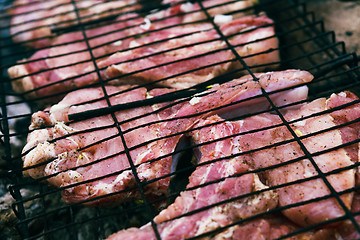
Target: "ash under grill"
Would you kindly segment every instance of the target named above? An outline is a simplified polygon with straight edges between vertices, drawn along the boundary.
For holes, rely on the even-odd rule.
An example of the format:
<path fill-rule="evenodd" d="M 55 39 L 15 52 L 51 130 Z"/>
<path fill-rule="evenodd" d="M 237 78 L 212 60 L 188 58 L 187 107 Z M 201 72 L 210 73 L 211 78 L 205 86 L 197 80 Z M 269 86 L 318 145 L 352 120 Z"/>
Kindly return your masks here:
<path fill-rule="evenodd" d="M 13 18 L 28 15 L 25 10 L 38 5 L 39 1 L 26 1 L 14 7 L 12 1 L 1 1 L 1 67 L 0 182 L 0 195 L 4 201 L 0 227 L 1 237 L 7 239 L 103 239 L 121 230 L 147 225 L 136 232 L 155 239 L 166 239 L 166 231 L 177 235 L 176 229 L 187 228 L 186 239 L 236 239 L 249 233 L 263 234 L 278 239 L 309 237 L 316 239 L 351 239 L 359 235 L 358 155 L 359 95 L 360 72 L 357 55 L 347 52 L 343 42 L 337 42 L 333 32 L 326 32 L 322 23 L 298 1 L 261 1 L 255 4 L 250 1 L 99 1 L 89 5 L 84 1 L 51 1 L 36 10 L 38 17 L 22 23 Z M 312 74 L 315 79 L 273 89 L 264 83 L 257 91 L 243 96 L 238 92 L 250 90 L 260 82 L 278 77 L 270 74 L 263 77 L 255 72 L 278 71 L 299 68 Z M 315 220 L 293 213 L 321 203 L 332 204 L 337 208 L 331 218 Z M 300 194 L 291 187 L 313 185 L 315 189 L 296 202 L 286 199 Z M 289 166 L 300 166 L 307 170 L 299 177 L 290 177 Z M 250 15 L 257 16 L 250 20 L 241 20 L 243 28 L 235 30 L 232 22 Z M 172 212 L 167 209 L 182 200 L 184 209 Z M 255 51 L 263 43 L 272 44 L 278 40 L 278 45 Z M 23 150 L 29 133 L 36 144 L 30 144 Z M 248 74 L 247 83 L 231 81 Z M 296 99 L 297 94 L 303 94 L 306 86 L 308 90 L 308 97 Z M 234 101 L 226 99 L 229 92 L 240 97 Z M 336 168 L 330 165 L 340 157 L 344 159 Z M 69 110 L 67 117 L 50 114 Z M 122 166 L 111 164 L 122 159 L 128 159 Z M 104 176 L 92 166 L 106 168 Z M 73 94 L 71 99 L 58 103 L 67 94 Z M 130 230 L 119 238 L 134 236 Z M 288 177 L 285 182 L 275 178 L 283 175 Z M 37 121 L 31 122 L 31 116 L 37 112 Z M 44 7 L 53 12 L 44 15 Z M 232 151 L 228 152 L 227 144 L 232 144 Z M 108 147 L 105 153 L 96 152 Z M 171 143 L 174 149 L 166 150 Z M 30 38 L 24 33 L 34 33 Z M 259 163 L 264 158 L 270 162 Z M 351 180 L 341 182 L 346 176 Z M 147 137 L 150 132 L 156 137 Z M 322 212 L 331 208 L 322 207 Z M 261 37 L 252 38 L 255 33 Z M 315 197 L 307 198 L 313 192 Z"/>

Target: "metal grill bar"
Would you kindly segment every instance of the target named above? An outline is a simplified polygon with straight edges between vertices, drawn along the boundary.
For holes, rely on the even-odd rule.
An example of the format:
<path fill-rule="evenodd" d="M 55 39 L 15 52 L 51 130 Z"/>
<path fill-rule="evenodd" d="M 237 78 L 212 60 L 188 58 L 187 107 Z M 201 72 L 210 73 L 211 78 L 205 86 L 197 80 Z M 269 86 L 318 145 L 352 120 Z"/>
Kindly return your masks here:
<path fill-rule="evenodd" d="M 114 113 L 111 113 L 111 116 L 116 126 L 116 128 L 121 138 L 122 144 L 124 148 L 128 161 L 131 167 L 131 169 L 136 181 L 137 187 L 139 190 L 142 198 L 145 203 L 146 209 L 147 212 L 149 216 L 153 215 L 152 211 L 153 212 L 152 208 L 147 202 L 143 188 L 139 178 L 131 156 L 121 128 L 117 118 Z M 101 86 L 108 106 L 112 105 L 108 97 L 107 92 L 97 65 L 95 61 L 89 41 L 88 42 L 87 37 L 83 27 L 82 28 L 82 32 L 87 45 L 87 47 L 91 56 L 95 69 L 100 80 Z M 151 219 L 150 220 L 151 224 L 153 227 L 155 234 L 158 239 L 160 239 L 160 235 L 157 231 L 155 222 Z M 76 11 L 77 15 L 78 19 L 79 18 L 79 14 L 77 10 L 76 4 L 74 0 L 72 0 L 72 2 Z"/>

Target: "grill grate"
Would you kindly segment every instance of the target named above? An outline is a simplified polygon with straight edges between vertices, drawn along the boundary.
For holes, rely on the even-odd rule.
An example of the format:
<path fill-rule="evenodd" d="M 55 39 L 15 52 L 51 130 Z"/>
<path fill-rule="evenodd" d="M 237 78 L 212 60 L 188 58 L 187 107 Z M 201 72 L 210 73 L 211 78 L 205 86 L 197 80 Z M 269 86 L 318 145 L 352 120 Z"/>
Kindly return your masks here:
<path fill-rule="evenodd" d="M 233 34 L 227 35 L 216 22 L 213 10 L 242 1 L 211 1 L 189 1 L 175 1 L 171 4 L 166 1 L 128 1 L 128 5 L 116 6 L 121 1 L 96 1 L 94 6 L 101 7 L 104 2 L 114 4 L 106 11 L 87 16 L 85 11 L 93 6 L 83 7 L 84 1 L 65 1 L 49 0 L 50 9 L 57 9 L 61 6 L 71 6 L 70 11 L 42 17 L 38 20 L 72 16 L 47 25 L 50 30 L 49 35 L 27 40 L 18 40 L 14 37 L 41 27 L 32 27 L 13 34 L 11 28 L 24 25 L 11 23 L 14 10 L 13 1 L 0 1 L 1 51 L 0 65 L 1 73 L 0 101 L 1 106 L 0 145 L 1 160 L 0 165 L 0 196 L 5 194 L 8 188 L 12 198 L 9 204 L 13 209 L 4 210 L 8 219 L 1 220 L 0 232 L 12 222 L 17 222 L 1 234 L 2 238 L 31 239 L 102 239 L 123 229 L 142 226 L 148 223 L 155 239 L 162 239 L 162 227 L 184 218 L 190 222 L 192 217 L 217 209 L 228 210 L 229 216 L 238 204 L 244 204 L 243 199 L 254 199 L 258 196 L 267 196 L 291 186 L 321 179 L 329 191 L 326 195 L 290 204 L 268 208 L 245 217 L 237 217 L 231 221 L 192 235 L 186 239 L 229 239 L 229 230 L 236 239 L 237 227 L 249 224 L 268 224 L 272 232 L 283 231 L 278 239 L 299 238 L 310 234 L 315 239 L 346 237 L 351 230 L 360 235 L 358 206 L 350 210 L 345 200 L 346 194 L 354 194 L 353 205 L 358 199 L 358 185 L 344 190 L 333 185 L 329 179 L 336 174 L 358 170 L 359 162 L 324 172 L 315 159 L 345 149 L 358 149 L 359 139 L 350 140 L 340 145 L 313 150 L 307 141 L 333 131 L 350 128 L 359 124 L 360 118 L 350 119 L 330 127 L 322 127 L 304 135 L 293 127 L 304 121 L 317 118 L 359 105 L 359 99 L 290 121 L 284 112 L 290 108 L 297 108 L 301 104 L 344 91 L 350 91 L 360 97 L 359 86 L 360 74 L 357 56 L 353 53 L 347 53 L 344 43 L 336 41 L 334 33 L 326 31 L 322 22 L 317 20 L 312 12 L 308 12 L 305 4 L 290 0 L 273 1 L 265 0 L 239 10 L 229 9 L 221 13 L 225 15 L 235 14 L 240 16 L 250 13 L 265 14 L 275 22 L 275 35 L 268 35 L 262 39 L 250 40 L 254 44 L 275 38 L 279 40 L 279 47 L 263 50 L 268 54 L 280 51 L 280 61 L 249 65 L 248 60 L 263 53 L 250 52 L 250 56 L 242 56 L 237 49 L 249 46 L 249 42 L 232 44 L 232 38 L 273 26 L 271 22 Z M 21 153 L 26 141 L 27 135 L 36 131 L 28 129 L 32 114 L 58 102 L 63 95 L 77 90 L 86 91 L 90 87 L 98 87 L 102 91 L 72 106 L 83 110 L 68 114 L 70 124 L 79 124 L 84 121 L 110 115 L 111 121 L 93 128 L 89 127 L 77 132 L 62 128 L 67 133 L 49 140 L 49 144 L 54 144 L 97 131 L 109 131 L 107 136 L 95 139 L 90 143 L 77 147 L 76 157 L 84 158 L 81 152 L 98 147 L 105 141 L 118 141 L 122 147 L 91 162 L 83 163 L 82 168 L 90 167 L 97 163 L 109 161 L 122 154 L 128 159 L 128 165 L 105 176 L 95 176 L 90 180 L 82 180 L 54 188 L 46 183 L 60 174 L 54 172 L 35 178 L 23 177 L 23 172 L 30 172 L 59 160 L 54 156 L 23 168 L 22 159 L 30 154 L 32 147 Z M 300 69 L 308 71 L 314 75 L 314 81 L 296 86 L 306 85 L 309 89 L 309 98 L 279 107 L 274 101 L 276 94 L 284 94 L 295 86 L 270 92 L 263 88 L 254 96 L 216 107 L 169 118 L 150 119 L 152 115 L 177 110 L 186 102 L 194 103 L 199 98 L 209 96 L 216 91 L 217 84 L 230 83 L 232 79 L 248 74 L 257 81 L 256 69 Z M 181 196 L 229 181 L 258 176 L 262 184 L 269 184 L 265 181 L 267 172 L 298 163 L 306 158 L 313 167 L 315 174 L 301 178 L 256 189 L 234 196 L 212 200 L 198 208 L 191 209 L 161 223 L 154 219 L 160 211 Z M 286 146 L 297 145 L 302 154 L 293 157 L 288 161 L 269 166 L 255 167 L 226 176 L 220 175 L 191 185 L 189 177 L 202 168 L 231 161 L 235 158 L 250 162 L 249 157 Z M 269 109 L 256 109 L 234 117 L 229 117 L 206 124 L 160 136 L 134 145 L 125 137 L 145 127 L 161 124 L 185 123 L 219 110 L 263 100 L 269 105 Z M 130 67 L 143 59 L 171 55 L 176 51 L 187 50 L 220 42 L 222 47 L 179 58 L 169 62 L 159 60 L 158 64 L 138 68 L 134 67 L 120 75 L 107 75 L 108 65 L 101 62 L 117 53 L 124 55 L 131 51 L 138 53 L 145 47 L 151 48 L 177 40 L 181 45 L 136 56 L 111 64 L 129 63 Z M 207 161 L 195 163 L 194 157 L 202 147 L 236 138 L 244 139 L 251 134 L 259 134 L 267 131 L 287 131 L 290 137 L 275 140 L 263 146 L 245 148 L 239 152 L 215 157 Z M 137 170 L 143 166 L 135 161 L 133 152 L 142 147 L 152 146 L 158 141 L 172 142 L 176 138 L 185 145 L 148 159 L 147 164 L 165 163 L 166 159 L 181 155 L 177 168 L 160 176 L 144 180 Z M 150 91 L 162 87 L 173 80 L 227 64 L 237 65 L 218 75 L 206 79 L 202 82 L 150 98 L 121 101 L 113 100 L 144 88 Z M 305 226 L 295 225 L 284 217 L 283 213 L 288 210 L 332 199 L 339 205 L 343 215 L 318 222 L 311 222 Z M 206 130 L 209 126 L 218 127 L 231 122 L 244 122 L 265 115 L 278 116 L 279 122 L 242 132 L 233 133 L 195 144 L 183 136 Z M 106 181 L 107 177 L 114 177 L 127 172 L 133 173 L 134 181 L 129 187 L 66 203 L 62 199 L 62 192 L 80 188 L 97 180 Z M 7 71 L 11 67 L 37 63 L 41 66 L 26 73 L 26 77 L 40 77 L 50 72 L 59 70 L 66 76 L 56 82 L 52 82 L 18 92 L 14 91 L 12 85 L 25 76 L 18 75 L 12 79 Z M 176 71 L 171 71 L 171 66 L 180 67 L 193 60 L 203 61 L 207 55 L 230 52 L 233 58 L 214 60 Z M 151 195 L 155 185 L 164 183 L 170 177 L 169 192 L 158 196 Z M 160 68 L 169 69 L 170 73 L 151 79 L 144 79 L 143 74 Z M 136 43 L 151 36 L 171 32 L 168 36 L 139 44 L 133 44 L 121 49 L 119 45 L 132 41 Z M 195 34 L 205 35 L 212 32 L 216 33 L 214 37 L 196 42 L 180 41 Z M 115 82 L 128 83 L 131 78 L 137 85 L 112 91 L 107 85 Z M 54 60 L 63 58 L 74 62 L 44 67 L 41 62 Z M 127 195 L 136 199 L 104 207 L 105 204 Z M 99 81 L 91 81 L 84 85 L 76 81 L 81 77 L 95 77 Z M 177 22 L 178 18 L 188 16 L 201 16 L 193 21 Z M 168 14 L 147 23 L 148 16 L 157 16 L 164 11 Z M 39 1 L 23 1 L 24 6 L 35 6 Z M 119 119 L 118 111 L 129 112 L 125 119 Z M 89 70 L 66 74 L 73 70 L 75 66 Z M 137 115 L 130 112 L 151 107 L 151 112 L 142 111 Z M 71 39 L 58 39 L 67 34 L 79 34 Z M 61 86 L 67 86 L 56 93 L 50 86 Z M 335 226 L 340 220 L 346 223 L 339 231 Z M 51 124 L 42 123 L 41 130 L 51 129 Z M 71 165 L 65 170 L 77 171 L 79 166 Z M 157 29 L 147 29 L 154 24 L 164 24 Z M 49 54 L 57 48 L 69 51 Z M 195 4 L 200 7 L 190 11 L 189 6 Z M 87 109 L 91 104 L 97 104 L 98 108 Z M 98 30 L 108 26 L 114 26 L 109 30 Z M 180 8 L 187 13 L 177 15 Z M 242 233 L 254 230 L 243 228 Z M 43 113 L 48 114 L 52 109 L 46 109 Z M 97 52 L 108 47 L 109 51 Z M 87 54 L 83 58 L 76 54 Z M 100 38 L 104 42 L 96 43 Z M 50 5 L 57 2 L 61 5 Z"/>

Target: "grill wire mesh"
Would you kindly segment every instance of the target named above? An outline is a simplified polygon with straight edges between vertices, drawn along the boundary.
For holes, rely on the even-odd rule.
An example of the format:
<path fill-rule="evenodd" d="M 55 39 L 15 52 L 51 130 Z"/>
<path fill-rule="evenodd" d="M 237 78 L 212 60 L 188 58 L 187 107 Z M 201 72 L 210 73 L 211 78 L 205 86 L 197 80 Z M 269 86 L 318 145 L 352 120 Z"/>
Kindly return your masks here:
<path fill-rule="evenodd" d="M 150 227 L 157 229 L 154 236 L 161 239 L 154 218 L 159 212 L 159 205 L 172 203 L 180 193 L 184 192 L 190 176 L 198 166 L 194 163 L 193 154 L 200 145 L 188 145 L 170 154 L 183 153 L 176 170 L 160 179 L 152 179 L 148 182 L 139 180 L 135 175 L 136 183 L 128 189 L 100 196 L 96 200 L 102 199 L 107 196 L 115 196 L 139 189 L 139 199 L 117 204 L 111 207 L 89 206 L 95 199 L 86 200 L 75 203 L 63 203 L 61 194 L 62 190 L 85 184 L 82 180 L 74 185 L 55 188 L 50 186 L 45 182 L 50 178 L 46 176 L 35 179 L 23 176 L 22 157 L 27 154 L 21 151 L 26 142 L 31 115 L 37 111 L 42 111 L 46 102 L 51 102 L 54 95 L 29 98 L 29 92 L 19 93 L 13 92 L 7 69 L 23 58 L 29 59 L 37 50 L 24 47 L 24 43 L 14 42 L 10 33 L 10 26 L 12 1 L 1 1 L 0 19 L 1 23 L 1 96 L 1 151 L 2 157 L 0 168 L 2 188 L 0 194 L 6 192 L 8 186 L 13 200 L 12 209 L 4 214 L 4 221 L 8 225 L 2 229 L 4 238 L 25 239 L 103 239 L 122 229 L 142 226 L 150 222 Z M 275 22 L 276 36 L 279 40 L 279 47 L 268 51 L 280 50 L 280 62 L 264 63 L 269 68 L 279 65 L 278 70 L 299 69 L 308 71 L 314 75 L 314 81 L 306 84 L 309 88 L 308 102 L 323 97 L 329 98 L 333 92 L 351 91 L 360 97 L 359 85 L 360 75 L 356 54 L 346 52 L 344 43 L 336 41 L 334 33 L 325 30 L 322 22 L 317 20 L 312 12 L 307 12 L 306 5 L 296 1 L 286 0 L 275 1 L 265 0 L 248 9 L 257 13 L 264 12 Z M 111 94 L 104 94 L 108 107 L 71 116 L 74 122 L 88 119 L 95 116 L 99 117 L 110 113 L 114 122 L 113 126 L 119 133 L 113 136 L 124 141 L 124 135 L 131 131 L 122 130 L 122 126 L 127 121 L 119 122 L 114 114 L 115 110 L 132 110 L 136 107 L 144 107 L 155 103 L 169 108 L 184 101 L 189 101 L 195 93 L 199 93 L 211 85 L 226 82 L 236 77 L 246 74 L 252 74 L 255 67 L 246 65 L 246 57 L 242 58 L 214 22 L 209 9 L 200 1 L 200 11 L 207 19 L 201 21 L 210 22 L 219 34 L 220 38 L 236 57 L 228 62 L 239 61 L 244 67 L 210 79 L 205 83 L 190 87 L 184 91 L 178 90 L 163 98 L 148 99 L 127 104 L 111 105 L 110 100 Z M 104 88 L 111 79 L 104 79 L 94 51 L 111 43 L 104 43 L 93 49 L 88 30 L 95 24 L 102 26 L 117 21 L 122 22 L 117 17 L 130 12 L 145 16 L 157 9 L 161 12 L 170 5 L 161 5 L 159 1 L 132 3 L 128 6 L 114 7 L 108 15 L 84 16 L 78 7 L 79 1 L 69 1 L 74 8 L 75 18 L 67 20 L 70 24 L 50 26 L 53 34 L 61 35 L 78 30 L 82 35 L 80 42 L 84 42 L 86 47 L 79 52 L 88 52 L 89 60 L 94 66 L 93 71 L 100 79 L 99 83 L 92 82 L 91 86 Z M 343 209 L 345 215 L 303 227 L 298 226 L 285 234 L 279 239 L 297 237 L 310 232 L 313 237 L 329 236 L 336 239 L 337 233 L 328 235 L 316 230 L 324 228 L 334 230 L 331 224 L 341 221 L 346 221 L 360 234 L 358 219 L 359 212 L 353 212 L 347 208 L 341 197 L 348 193 L 356 193 L 358 186 L 339 192 L 329 184 L 329 195 L 288 206 L 276 207 L 264 212 L 240 219 L 190 238 L 195 239 L 207 238 L 214 240 L 216 235 L 235 226 L 247 223 L 260 218 L 272 218 L 285 209 L 323 200 L 333 196 Z M 239 199 L 284 188 L 285 185 L 274 186 L 251 193 L 247 193 L 180 215 L 178 219 L 204 212 L 222 204 L 235 204 Z M 303 147 L 304 156 L 292 160 L 299 161 L 305 158 L 312 160 L 318 155 L 359 143 L 358 139 L 334 148 L 313 153 L 301 142 L 308 137 L 314 137 L 316 133 L 305 136 L 299 136 L 296 131 L 292 131 L 292 138 L 289 142 L 294 141 Z M 146 186 L 171 176 L 169 193 L 158 198 L 145 198 Z M 264 111 L 256 111 L 230 120 L 241 120 L 264 113 L 278 114 L 283 121 L 281 125 L 289 128 L 291 124 L 285 121 L 281 109 L 270 103 L 272 109 Z M 319 178 L 326 182 L 328 173 L 319 172 L 313 176 L 287 184 L 291 185 Z M 280 167 L 281 165 L 253 170 L 229 178 L 241 177 L 253 173 L 261 175 L 267 170 Z M 330 173 L 334 174 L 351 169 L 356 170 L 359 165 L 357 161 L 349 166 L 339 168 Z M 333 128 L 337 129 L 357 123 L 360 119 L 356 119 Z M 136 82 L 139 87 L 155 88 L 152 83 Z M 262 95 L 268 102 L 272 94 L 263 91 Z M 284 141 L 263 148 L 278 147 L 288 142 Z M 358 104 L 358 100 L 338 108 L 341 109 Z M 228 156 L 223 158 L 213 159 L 213 163 L 232 158 Z M 129 158 L 131 147 L 121 152 Z M 128 169 L 136 175 L 135 165 L 130 165 Z M 130 79 L 133 73 L 124 74 L 124 79 Z M 263 149 L 253 149 L 248 154 L 255 153 Z M 108 38 L 112 44 L 120 40 Z M 219 183 L 225 179 L 215 179 L 214 184 Z M 136 17 L 130 17 L 137 24 Z M 160 161 L 163 157 L 150 161 Z M 37 3 L 28 3 L 30 7 Z M 167 105 L 162 105 L 165 102 L 172 102 Z M 72 91 L 66 88 L 65 93 Z M 321 111 L 318 116 L 326 113 Z M 49 4 L 57 1 L 50 0 Z M 216 65 L 224 63 L 210 63 Z M 305 103 L 301 101 L 294 104 Z M 126 37 L 120 41 L 126 41 Z M 137 72 L 147 71 L 143 69 Z"/>

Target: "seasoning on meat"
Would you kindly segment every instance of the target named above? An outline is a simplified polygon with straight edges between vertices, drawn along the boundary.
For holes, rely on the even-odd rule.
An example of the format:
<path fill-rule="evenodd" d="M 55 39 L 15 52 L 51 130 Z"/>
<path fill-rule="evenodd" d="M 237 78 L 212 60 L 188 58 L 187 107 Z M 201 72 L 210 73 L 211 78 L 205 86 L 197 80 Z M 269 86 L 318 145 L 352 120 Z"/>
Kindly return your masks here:
<path fill-rule="evenodd" d="M 218 234 L 207 235 L 208 239 L 258 239 L 267 238 L 272 239 L 281 237 L 303 227 L 342 217 L 345 212 L 338 202 L 332 197 L 329 189 L 321 178 L 309 179 L 316 176 L 317 172 L 308 158 L 300 158 L 305 155 L 296 141 L 290 141 L 293 137 L 278 115 L 271 113 L 264 113 L 236 121 L 227 121 L 215 115 L 199 120 L 193 131 L 189 133 L 197 146 L 196 153 L 199 165 L 189 178 L 188 190 L 182 192 L 175 202 L 159 213 L 154 219 L 161 239 L 184 239 L 194 237 L 233 224 L 237 221 L 245 219 L 244 223 L 230 227 Z M 345 92 L 332 95 L 328 100 L 322 98 L 284 110 L 284 116 L 293 130 L 299 129 L 302 133 L 301 141 L 309 152 L 322 173 L 327 174 L 326 178 L 336 192 L 341 192 L 355 188 L 355 170 L 351 169 L 330 173 L 341 168 L 354 166 L 349 156 L 354 154 L 358 157 L 358 152 L 347 152 L 354 149 L 337 148 L 348 142 L 342 132 L 344 128 L 334 128 L 338 124 L 347 122 L 346 113 L 351 111 L 353 116 L 360 114 L 357 104 L 333 112 L 316 115 L 335 103 L 339 103 L 357 99 L 352 93 Z M 300 233 L 290 239 L 322 239 L 326 235 L 331 239 L 337 237 L 357 237 L 357 232 L 349 221 L 332 223 L 332 229 L 327 226 Z M 148 224 L 140 228 L 130 228 L 111 235 L 108 239 L 156 239 L 152 226 Z M 353 192 L 340 195 L 341 200 L 347 208 L 355 212 L 359 207 L 359 195 Z M 280 215 L 260 217 L 253 220 L 246 220 L 255 214 L 268 211 L 277 207 L 288 207 Z M 277 188 L 242 198 L 243 195 L 255 191 L 267 189 L 268 185 Z M 238 180 L 252 176 L 254 190 L 250 190 L 248 182 Z M 303 203 L 299 206 L 292 206 L 295 204 L 327 196 L 327 198 L 309 203 Z M 250 170 L 260 170 L 259 176 L 245 173 Z M 355 125 L 349 125 L 353 130 L 359 132 L 360 128 Z M 221 201 L 237 198 L 225 204 Z M 341 116 L 336 122 L 332 116 Z M 194 212 L 205 207 L 209 208 Z M 295 182 L 299 180 L 307 181 Z"/>

